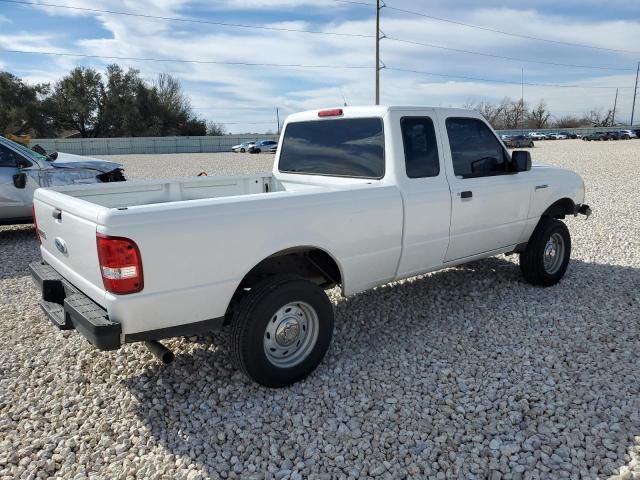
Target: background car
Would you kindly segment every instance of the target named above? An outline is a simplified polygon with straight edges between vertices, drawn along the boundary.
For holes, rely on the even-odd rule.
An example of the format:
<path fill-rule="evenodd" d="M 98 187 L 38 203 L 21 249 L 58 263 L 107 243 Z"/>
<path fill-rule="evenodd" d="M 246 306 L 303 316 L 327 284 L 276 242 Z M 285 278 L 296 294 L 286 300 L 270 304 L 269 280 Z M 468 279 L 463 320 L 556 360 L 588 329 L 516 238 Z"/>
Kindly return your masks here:
<path fill-rule="evenodd" d="M 583 136 L 583 140 L 586 141 L 602 141 L 611 140 L 614 138 L 611 134 L 611 132 L 605 132 L 599 131 L 601 132 L 596 132 L 588 134 Z"/>
<path fill-rule="evenodd" d="M 0 225 L 24 223 L 30 223 L 32 219 L 32 211 L 33 193 L 37 188 L 53 186 L 124 181 L 122 165 L 114 162 L 69 154 L 59 153 L 43 155 L 12 141 L 0 136 Z"/>
<path fill-rule="evenodd" d="M 621 134 L 626 136 L 629 140 L 630 139 L 638 138 L 638 136 L 634 130 L 620 130 Z"/>
<path fill-rule="evenodd" d="M 278 143 L 274 141 L 268 140 L 262 140 L 257 142 L 248 149 L 249 153 L 255 153 L 257 154 L 262 152 L 269 153 L 276 153 Z"/>
<path fill-rule="evenodd" d="M 509 148 L 530 148 L 534 147 L 533 139 L 527 136 L 523 135 L 516 135 L 518 136 L 513 136 L 507 139 L 504 143 Z"/>
<path fill-rule="evenodd" d="M 547 139 L 547 135 L 542 133 L 536 132 L 531 132 L 527 135 L 530 137 L 535 140 L 543 140 Z"/>
<path fill-rule="evenodd" d="M 581 135 L 578 134 L 573 132 L 560 132 L 560 135 L 562 135 L 569 139 L 576 139 L 581 138 Z"/>
<path fill-rule="evenodd" d="M 551 140 L 560 140 L 567 139 L 567 136 L 563 134 L 555 132 L 551 133 L 549 133 L 547 134 L 547 138 Z"/>
<path fill-rule="evenodd" d="M 607 133 L 611 134 L 610 135 L 612 140 L 621 140 L 628 139 L 628 137 L 627 136 L 622 134 L 622 132 L 618 131 L 612 131 Z"/>
<path fill-rule="evenodd" d="M 244 153 L 250 149 L 250 148 L 256 143 L 252 141 L 250 142 L 244 142 L 240 144 L 234 146 L 230 149 L 235 153 Z"/>

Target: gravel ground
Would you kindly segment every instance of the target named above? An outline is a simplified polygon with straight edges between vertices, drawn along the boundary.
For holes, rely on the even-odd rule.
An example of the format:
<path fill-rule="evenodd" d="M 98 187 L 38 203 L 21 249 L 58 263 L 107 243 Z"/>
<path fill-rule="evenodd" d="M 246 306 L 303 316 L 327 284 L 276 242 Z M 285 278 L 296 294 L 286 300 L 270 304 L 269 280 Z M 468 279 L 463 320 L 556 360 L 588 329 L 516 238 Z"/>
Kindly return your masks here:
<path fill-rule="evenodd" d="M 125 155 L 99 156 L 99 158 L 111 160 L 124 164 L 127 178 L 134 179 L 164 178 L 190 176 L 196 175 L 203 171 L 211 175 L 238 175 L 271 172 L 274 159 L 274 154 L 235 154 L 230 152 L 228 153 L 163 154 L 157 155 Z"/>
<path fill-rule="evenodd" d="M 640 141 L 592 143 L 571 141 L 541 142 L 533 151 L 534 158 L 572 168 L 585 176 L 593 218 L 567 220 L 574 239 L 573 261 L 563 282 L 546 290 L 524 284 L 512 257 L 499 257 L 393 284 L 346 299 L 331 291 L 337 314 L 334 342 L 324 362 L 310 378 L 286 390 L 267 390 L 249 382 L 230 364 L 224 334 L 166 342 L 178 355 L 173 365 L 163 366 L 139 345 L 129 345 L 117 352 L 99 353 L 76 333 L 63 334 L 50 326 L 37 306 L 37 295 L 24 267 L 39 256 L 33 230 L 29 227 L 0 227 L 0 478 L 158 478 L 194 480 L 204 478 L 405 478 L 524 479 L 591 478 L 640 479 L 640 216 L 638 208 Z M 270 156 L 203 154 L 127 158 L 124 162 L 131 178 L 210 172 L 239 173 L 269 171 Z"/>

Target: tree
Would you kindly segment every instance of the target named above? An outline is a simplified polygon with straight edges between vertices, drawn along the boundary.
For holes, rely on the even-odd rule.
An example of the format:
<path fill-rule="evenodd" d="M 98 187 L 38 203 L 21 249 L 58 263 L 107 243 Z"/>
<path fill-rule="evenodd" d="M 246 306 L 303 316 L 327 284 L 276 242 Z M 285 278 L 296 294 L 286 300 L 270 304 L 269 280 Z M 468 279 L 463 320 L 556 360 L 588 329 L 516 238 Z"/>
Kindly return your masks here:
<path fill-rule="evenodd" d="M 571 128 L 577 128 L 585 126 L 585 123 L 584 119 L 580 119 L 572 115 L 567 115 L 560 118 L 555 122 L 555 126 L 562 129 Z M 588 122 L 586 125 L 589 125 Z"/>
<path fill-rule="evenodd" d="M 155 130 L 162 136 L 169 135 L 189 135 L 194 136 L 205 135 L 207 131 L 207 127 L 205 121 L 196 117 L 193 112 L 189 98 L 182 92 L 182 88 L 178 80 L 169 74 L 161 73 L 158 77 L 157 81 L 153 87 L 158 104 L 156 109 L 158 120 L 155 126 Z"/>
<path fill-rule="evenodd" d="M 49 92 L 49 84 L 37 84 L 32 86 L 25 84 L 22 80 L 8 72 L 0 72 L 0 132 L 18 134 L 29 134 L 37 136 L 49 136 L 55 134 L 55 128 L 50 113 L 44 104 L 44 99 Z"/>
<path fill-rule="evenodd" d="M 601 109 L 593 109 L 584 114 L 583 120 L 586 124 L 591 125 L 595 127 L 604 127 L 613 126 L 613 112 L 610 108 L 605 115 L 603 114 Z"/>
<path fill-rule="evenodd" d="M 53 94 L 49 100 L 57 122 L 62 128 L 77 130 L 83 138 L 99 136 L 103 127 L 103 113 L 105 98 L 105 90 L 100 74 L 91 68 L 77 67 L 55 85 Z"/>
<path fill-rule="evenodd" d="M 109 137 L 138 136 L 144 134 L 147 129 L 141 111 L 140 99 L 146 99 L 145 92 L 146 87 L 139 75 L 139 71 L 131 68 L 126 72 L 119 66 L 114 64 L 107 67 L 104 105 L 101 122 L 103 129 L 102 134 Z"/>
<path fill-rule="evenodd" d="M 537 106 L 535 107 L 528 113 L 527 124 L 528 127 L 538 129 L 547 127 L 551 116 L 550 112 L 547 109 L 544 100 L 540 100 Z"/>
<path fill-rule="evenodd" d="M 207 124 L 207 128 L 206 126 L 207 133 L 205 133 L 209 136 L 221 136 L 226 134 L 226 128 L 223 124 L 214 122 L 215 121 L 208 121 Z"/>

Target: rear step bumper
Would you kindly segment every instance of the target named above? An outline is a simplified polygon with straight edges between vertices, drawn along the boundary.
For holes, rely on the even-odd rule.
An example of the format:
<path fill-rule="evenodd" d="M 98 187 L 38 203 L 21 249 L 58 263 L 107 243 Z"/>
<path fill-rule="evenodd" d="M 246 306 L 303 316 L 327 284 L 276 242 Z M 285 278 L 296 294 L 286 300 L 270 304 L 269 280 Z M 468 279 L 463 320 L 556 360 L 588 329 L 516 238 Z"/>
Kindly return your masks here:
<path fill-rule="evenodd" d="M 121 347 L 121 324 L 109 320 L 106 310 L 102 308 L 68 282 L 49 265 L 42 262 L 33 262 L 28 266 L 34 281 L 42 293 L 41 307 L 54 325 L 63 330 L 75 329 L 97 348 L 101 350 L 115 350 Z"/>

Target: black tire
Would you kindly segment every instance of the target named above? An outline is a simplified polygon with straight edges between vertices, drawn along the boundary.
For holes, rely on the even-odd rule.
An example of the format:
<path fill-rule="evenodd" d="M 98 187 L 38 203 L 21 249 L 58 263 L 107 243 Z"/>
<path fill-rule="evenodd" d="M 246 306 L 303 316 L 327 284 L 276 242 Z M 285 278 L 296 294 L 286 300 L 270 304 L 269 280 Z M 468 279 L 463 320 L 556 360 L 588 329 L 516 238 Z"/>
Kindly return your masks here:
<path fill-rule="evenodd" d="M 323 289 L 306 279 L 288 275 L 276 275 L 265 279 L 253 288 L 238 303 L 232 318 L 231 351 L 235 363 L 249 378 L 266 387 L 277 388 L 288 386 L 308 376 L 322 361 L 330 344 L 333 332 L 334 318 L 333 307 Z M 307 354 L 296 364 L 286 368 L 273 363 L 266 353 L 265 338 L 271 338 L 268 334 L 269 321 L 275 323 L 277 313 L 290 304 L 305 305 L 312 308 L 317 316 L 317 334 L 313 344 L 309 344 Z M 311 322 L 305 335 L 311 335 Z M 300 338 L 303 330 L 298 327 Z"/>
<path fill-rule="evenodd" d="M 562 221 L 554 219 L 543 219 L 537 227 L 530 239 L 524 252 L 520 253 L 520 269 L 523 276 L 526 281 L 531 284 L 541 286 L 551 286 L 557 284 L 563 277 L 568 267 L 571 251 L 571 239 L 569 231 L 567 227 Z M 561 258 L 549 268 L 545 264 L 545 252 L 552 237 L 552 235 L 556 241 L 559 237 L 563 242 L 562 247 Z"/>
<path fill-rule="evenodd" d="M 530 142 L 529 147 L 529 148 L 533 148 L 534 147 L 534 143 L 532 142 Z"/>
<path fill-rule="evenodd" d="M 241 148 L 240 151 L 241 153 L 245 153 L 246 151 L 246 149 L 245 148 Z"/>
<path fill-rule="evenodd" d="M 255 148 L 257 149 L 254 149 L 253 153 L 257 154 L 261 153 L 261 150 L 259 148 Z"/>

